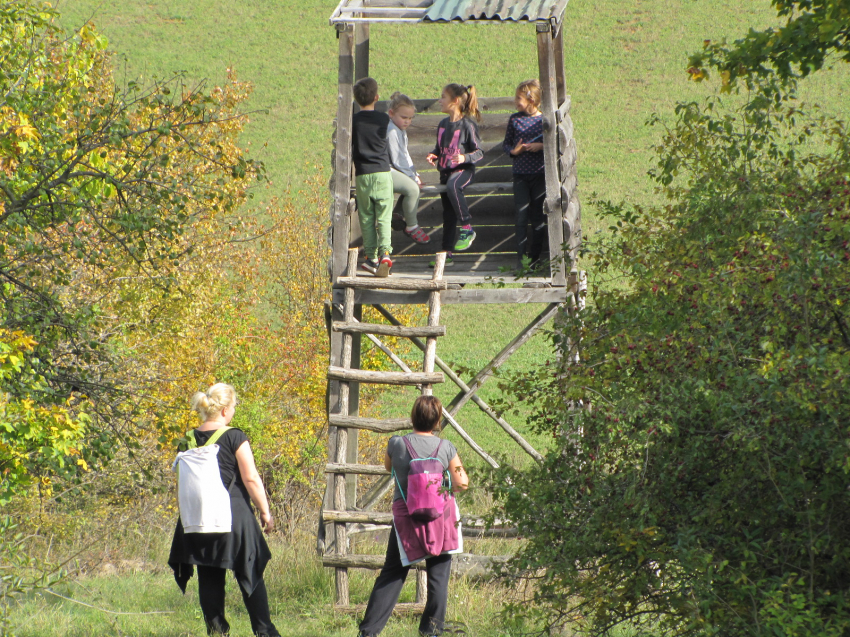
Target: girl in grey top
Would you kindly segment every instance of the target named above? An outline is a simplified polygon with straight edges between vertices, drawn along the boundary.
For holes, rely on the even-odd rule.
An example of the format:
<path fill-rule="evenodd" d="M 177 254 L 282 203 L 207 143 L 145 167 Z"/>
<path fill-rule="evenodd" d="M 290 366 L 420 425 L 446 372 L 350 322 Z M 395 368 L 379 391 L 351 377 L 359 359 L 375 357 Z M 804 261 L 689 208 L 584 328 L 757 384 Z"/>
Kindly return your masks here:
<path fill-rule="evenodd" d="M 393 191 L 400 194 L 405 226 L 403 230 L 415 243 L 425 244 L 430 242 L 430 236 L 418 225 L 417 216 L 421 182 L 408 151 L 408 141 L 406 130 L 410 125 L 415 115 L 414 103 L 406 95 L 396 92 L 391 97 L 389 108 L 390 122 L 387 135 L 389 156 L 393 183 Z"/>

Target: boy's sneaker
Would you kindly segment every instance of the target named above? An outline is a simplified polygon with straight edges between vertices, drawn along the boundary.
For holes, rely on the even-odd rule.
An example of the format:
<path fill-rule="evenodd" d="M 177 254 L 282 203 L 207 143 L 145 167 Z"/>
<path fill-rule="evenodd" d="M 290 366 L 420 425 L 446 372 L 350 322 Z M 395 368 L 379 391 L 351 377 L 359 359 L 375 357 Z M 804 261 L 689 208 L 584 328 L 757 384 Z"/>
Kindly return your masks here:
<path fill-rule="evenodd" d="M 391 219 L 391 228 L 397 231 L 402 230 L 403 232 L 407 226 L 403 216 L 397 213 L 393 213 Z"/>
<path fill-rule="evenodd" d="M 403 230 L 404 234 L 411 238 L 415 243 L 420 244 L 426 244 L 430 242 L 430 236 L 426 233 L 424 231 L 421 226 L 417 226 L 413 231 L 408 231 L 405 225 L 405 229 Z"/>
<path fill-rule="evenodd" d="M 445 261 L 445 267 L 449 267 L 454 265 L 454 262 L 452 254 L 447 254 Z M 436 259 L 429 261 L 429 268 L 433 269 L 436 265 Z"/>
<path fill-rule="evenodd" d="M 376 276 L 384 278 L 389 276 L 392 265 L 392 261 L 390 258 L 389 254 L 384 254 L 381 258 L 376 271 Z"/>
<path fill-rule="evenodd" d="M 454 247 L 454 250 L 459 251 L 467 250 L 472 244 L 476 236 L 475 230 L 461 228 L 459 231 L 459 237 L 457 242 Z"/>
<path fill-rule="evenodd" d="M 379 263 L 371 258 L 366 258 L 364 262 L 361 265 L 361 269 L 365 270 L 373 274 L 376 274 L 379 267 Z"/>

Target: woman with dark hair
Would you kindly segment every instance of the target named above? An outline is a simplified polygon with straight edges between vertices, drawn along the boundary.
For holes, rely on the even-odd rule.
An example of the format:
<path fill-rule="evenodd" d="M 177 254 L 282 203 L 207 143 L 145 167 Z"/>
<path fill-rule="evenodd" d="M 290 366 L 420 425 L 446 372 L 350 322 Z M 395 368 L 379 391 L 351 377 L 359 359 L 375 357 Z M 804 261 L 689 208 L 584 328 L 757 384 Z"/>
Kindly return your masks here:
<path fill-rule="evenodd" d="M 468 478 L 455 448 L 451 442 L 435 435 L 442 416 L 442 403 L 434 396 L 421 396 L 414 402 L 411 417 L 414 432 L 405 436 L 393 436 L 388 443 L 384 463 L 387 470 L 391 470 L 396 481 L 393 505 L 394 522 L 390 532 L 385 563 L 375 582 L 364 617 L 359 627 L 359 637 L 375 637 L 381 632 L 391 615 L 411 566 L 420 561 L 425 561 L 428 580 L 426 605 L 420 623 L 420 635 L 427 637 L 439 635 L 443 632 L 448 596 L 448 584 L 451 567 L 451 553 L 459 551 L 458 509 L 453 496 L 446 493 L 444 511 L 438 519 L 426 522 L 414 519 L 409 515 L 405 500 L 408 489 L 408 476 L 411 459 L 436 458 L 449 473 L 452 493 L 468 489 Z M 423 537 L 438 538 L 437 542 L 422 541 Z"/>

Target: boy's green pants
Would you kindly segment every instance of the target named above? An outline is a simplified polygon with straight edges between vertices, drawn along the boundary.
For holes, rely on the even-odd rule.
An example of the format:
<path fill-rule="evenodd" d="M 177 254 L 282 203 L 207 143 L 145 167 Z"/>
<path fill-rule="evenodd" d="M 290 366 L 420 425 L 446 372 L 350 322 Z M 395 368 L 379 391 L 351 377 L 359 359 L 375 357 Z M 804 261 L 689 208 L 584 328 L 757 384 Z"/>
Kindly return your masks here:
<path fill-rule="evenodd" d="M 391 254 L 391 217 L 393 205 L 393 184 L 390 171 L 356 176 L 356 198 L 361 229 L 366 257 L 375 260 L 384 254 Z"/>

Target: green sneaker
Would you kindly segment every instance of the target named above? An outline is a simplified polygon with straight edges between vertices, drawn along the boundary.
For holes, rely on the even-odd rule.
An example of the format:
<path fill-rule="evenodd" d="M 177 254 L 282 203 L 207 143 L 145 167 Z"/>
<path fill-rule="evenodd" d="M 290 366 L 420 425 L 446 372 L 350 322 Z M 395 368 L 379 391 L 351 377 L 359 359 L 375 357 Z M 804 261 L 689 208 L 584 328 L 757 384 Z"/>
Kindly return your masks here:
<path fill-rule="evenodd" d="M 447 254 L 445 261 L 445 267 L 449 267 L 454 265 L 453 255 Z M 436 264 L 436 259 L 429 261 L 429 268 L 434 268 Z"/>
<path fill-rule="evenodd" d="M 454 250 L 459 251 L 467 250 L 472 244 L 476 236 L 475 230 L 469 229 L 462 229 L 459 230 L 459 237 L 457 242 L 454 247 Z"/>

